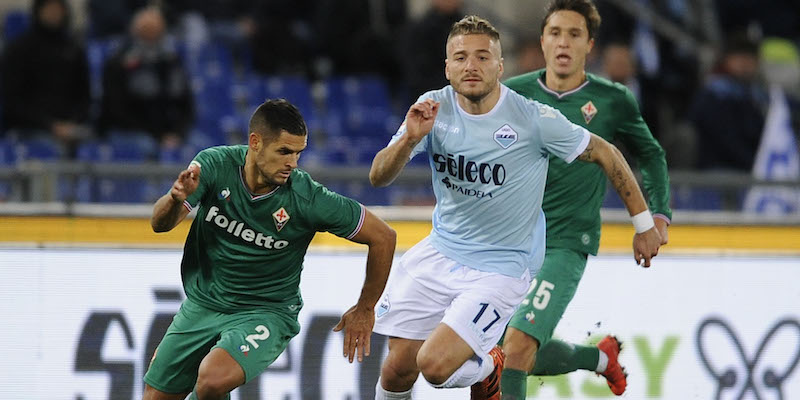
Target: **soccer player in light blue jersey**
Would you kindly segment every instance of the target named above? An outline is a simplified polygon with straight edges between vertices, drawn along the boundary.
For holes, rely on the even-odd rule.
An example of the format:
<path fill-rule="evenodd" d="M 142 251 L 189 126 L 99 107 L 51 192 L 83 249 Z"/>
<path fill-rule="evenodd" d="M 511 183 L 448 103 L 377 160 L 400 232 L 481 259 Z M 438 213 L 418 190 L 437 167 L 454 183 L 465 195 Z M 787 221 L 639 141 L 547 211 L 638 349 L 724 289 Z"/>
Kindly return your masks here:
<path fill-rule="evenodd" d="M 542 265 L 545 247 L 545 223 L 541 205 L 550 154 L 570 163 L 576 159 L 600 164 L 633 216 L 647 211 L 647 204 L 626 161 L 614 146 L 570 121 L 553 108 L 522 97 L 499 83 L 503 70 L 499 34 L 487 20 L 471 15 L 453 25 L 446 44 L 445 74 L 452 85 L 423 94 L 409 110 L 403 124 L 387 146 L 376 155 L 369 176 L 373 186 L 390 185 L 413 156 L 426 151 L 432 170 L 432 182 L 436 199 L 431 234 L 403 255 L 391 274 L 387 288 L 378 306 L 375 332 L 389 336 L 389 353 L 383 364 L 380 380 L 376 386 L 376 399 L 411 399 L 411 389 L 420 372 L 436 388 L 472 387 L 472 399 L 500 399 L 499 380 L 505 356 L 496 345 L 511 316 L 528 291 L 531 279 Z M 634 237 L 635 258 L 647 266 L 662 242 L 656 229 L 648 229 Z"/>

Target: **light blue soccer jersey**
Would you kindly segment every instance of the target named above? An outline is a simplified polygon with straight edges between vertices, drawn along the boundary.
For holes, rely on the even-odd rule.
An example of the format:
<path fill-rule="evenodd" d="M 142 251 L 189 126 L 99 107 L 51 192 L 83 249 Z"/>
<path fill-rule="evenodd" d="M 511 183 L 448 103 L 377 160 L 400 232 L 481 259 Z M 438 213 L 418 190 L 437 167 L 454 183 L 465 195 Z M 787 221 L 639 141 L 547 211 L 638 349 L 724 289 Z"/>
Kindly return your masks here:
<path fill-rule="evenodd" d="M 557 109 L 522 97 L 501 84 L 500 100 L 490 112 L 480 115 L 470 115 L 458 105 L 453 88 L 449 85 L 442 89 L 425 93 L 418 102 L 429 98 L 441 103 L 432 131 L 415 148 L 410 157 L 426 151 L 432 170 L 432 181 L 436 202 L 432 221 L 431 244 L 444 255 L 464 265 L 482 271 L 495 272 L 514 277 L 523 277 L 528 270 L 533 277 L 543 262 L 545 246 L 545 221 L 541 206 L 548 165 L 548 154 L 554 154 L 569 163 L 584 151 L 589 141 L 589 131 L 568 121 Z M 404 123 L 389 143 L 394 143 L 407 131 Z"/>

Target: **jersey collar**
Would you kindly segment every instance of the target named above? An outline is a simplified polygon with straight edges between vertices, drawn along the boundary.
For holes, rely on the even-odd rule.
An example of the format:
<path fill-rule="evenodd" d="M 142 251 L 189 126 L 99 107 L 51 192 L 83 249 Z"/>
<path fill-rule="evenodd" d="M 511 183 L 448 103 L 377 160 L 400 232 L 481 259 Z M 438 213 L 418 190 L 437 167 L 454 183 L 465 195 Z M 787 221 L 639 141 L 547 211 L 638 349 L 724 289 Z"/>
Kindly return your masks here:
<path fill-rule="evenodd" d="M 560 93 L 549 88 L 545 83 L 545 74 L 543 73 L 537 80 L 538 83 L 543 90 L 551 94 L 559 99 L 579 91 L 583 88 L 590 83 L 587 73 L 587 78 L 582 84 L 575 88 L 571 90 Z"/>
<path fill-rule="evenodd" d="M 250 200 L 253 201 L 261 200 L 270 196 L 279 190 L 282 186 L 280 185 L 276 186 L 273 190 L 267 193 L 263 194 L 255 194 L 250 191 L 245 182 L 243 176 L 243 166 L 239 165 L 239 175 L 241 184 L 244 189 L 250 196 Z"/>

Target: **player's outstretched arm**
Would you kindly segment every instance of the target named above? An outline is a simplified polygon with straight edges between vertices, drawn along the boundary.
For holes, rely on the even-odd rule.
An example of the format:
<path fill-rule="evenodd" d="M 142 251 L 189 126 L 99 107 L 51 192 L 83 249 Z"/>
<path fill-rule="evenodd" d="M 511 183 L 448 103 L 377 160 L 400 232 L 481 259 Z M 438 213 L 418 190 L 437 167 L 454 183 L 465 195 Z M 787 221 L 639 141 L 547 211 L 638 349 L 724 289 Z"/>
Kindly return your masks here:
<path fill-rule="evenodd" d="M 431 130 L 439 108 L 439 103 L 428 99 L 411 106 L 405 118 L 406 133 L 396 142 L 378 152 L 374 159 L 370 170 L 369 177 L 371 184 L 376 187 L 382 187 L 391 184 L 400 173 L 406 164 L 413 149 Z"/>
<path fill-rule="evenodd" d="M 597 135 L 591 134 L 591 139 L 585 150 L 578 158 L 583 161 L 596 163 L 602 167 L 606 175 L 625 205 L 632 218 L 637 232 L 634 236 L 633 243 L 634 257 L 637 263 L 649 268 L 651 258 L 656 256 L 662 241 L 638 184 L 627 162 L 621 152 L 613 145 Z"/>
<path fill-rule="evenodd" d="M 154 232 L 163 232 L 170 231 L 188 215 L 189 211 L 183 204 L 187 197 L 196 190 L 199 183 L 200 169 L 197 164 L 191 164 L 189 168 L 181 172 L 172 187 L 170 193 L 164 195 L 155 203 L 151 220 L 151 225 Z"/>
<path fill-rule="evenodd" d="M 365 220 L 361 230 L 352 240 L 358 243 L 367 244 L 369 248 L 367 257 L 366 276 L 357 304 L 344 313 L 334 331 L 344 330 L 344 355 L 351 363 L 356 355 L 359 362 L 363 361 L 363 357 L 370 355 L 370 338 L 375 320 L 374 308 L 385 287 L 389 274 L 396 244 L 396 232 L 387 224 L 368 210 L 366 210 Z"/>

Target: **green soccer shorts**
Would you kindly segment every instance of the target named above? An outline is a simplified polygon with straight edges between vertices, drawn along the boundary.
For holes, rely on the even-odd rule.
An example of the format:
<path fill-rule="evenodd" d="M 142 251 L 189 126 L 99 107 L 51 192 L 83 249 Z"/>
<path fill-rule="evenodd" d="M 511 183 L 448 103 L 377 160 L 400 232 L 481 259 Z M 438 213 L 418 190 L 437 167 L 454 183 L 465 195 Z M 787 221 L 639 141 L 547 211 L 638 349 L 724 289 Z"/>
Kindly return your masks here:
<path fill-rule="evenodd" d="M 244 371 L 246 382 L 258 376 L 284 351 L 290 340 L 298 333 L 300 328 L 296 313 L 281 313 L 273 311 L 248 311 L 232 314 L 218 312 L 205 308 L 186 298 L 157 349 L 144 380 L 149 386 L 166 393 L 186 393 L 192 391 L 197 379 L 199 366 L 203 358 L 214 348 L 222 348 L 235 359 Z"/>
<path fill-rule="evenodd" d="M 560 248 L 547 248 L 543 265 L 531 284 L 531 288 L 525 299 L 509 322 L 509 326 L 513 327 L 538 340 L 540 349 L 551 338 L 555 328 L 573 297 L 584 272 L 587 260 L 587 254 L 573 250 Z"/>

